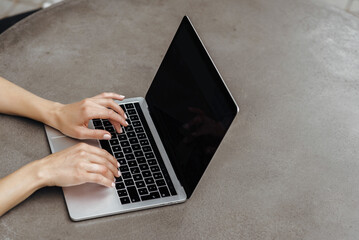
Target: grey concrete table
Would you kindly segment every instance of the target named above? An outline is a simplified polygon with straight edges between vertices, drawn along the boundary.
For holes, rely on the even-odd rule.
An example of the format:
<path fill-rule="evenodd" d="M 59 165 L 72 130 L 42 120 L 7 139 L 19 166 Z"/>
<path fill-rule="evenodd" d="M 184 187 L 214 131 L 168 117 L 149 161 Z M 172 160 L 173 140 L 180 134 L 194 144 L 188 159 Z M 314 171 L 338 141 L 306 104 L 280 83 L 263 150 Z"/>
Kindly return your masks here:
<path fill-rule="evenodd" d="M 183 204 L 81 222 L 70 222 L 61 189 L 53 187 L 40 190 L 0 219 L 0 239 L 359 239 L 359 105 L 359 19 L 341 11 L 316 5 L 310 1 L 293 0 L 155 1 L 80 0 L 66 2 L 31 16 L 0 36 L 0 75 L 41 96 L 52 100 L 68 103 L 106 91 L 114 91 L 130 97 L 144 96 L 151 82 L 183 15 L 188 13 L 224 78 L 242 109 L 191 199 Z M 50 153 L 42 124 L 23 118 L 0 115 L 0 177 L 4 177 L 30 161 L 44 157 Z"/>

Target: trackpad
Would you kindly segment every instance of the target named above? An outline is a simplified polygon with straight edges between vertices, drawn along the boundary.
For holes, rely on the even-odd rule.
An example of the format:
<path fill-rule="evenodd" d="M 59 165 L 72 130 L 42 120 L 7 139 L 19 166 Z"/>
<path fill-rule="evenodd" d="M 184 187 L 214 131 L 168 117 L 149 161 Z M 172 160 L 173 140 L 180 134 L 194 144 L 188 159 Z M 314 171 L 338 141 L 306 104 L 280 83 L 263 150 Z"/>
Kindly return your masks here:
<path fill-rule="evenodd" d="M 75 145 L 82 142 L 86 143 L 90 145 L 98 147 L 100 146 L 98 140 L 78 140 L 64 136 L 60 136 L 62 137 L 55 137 L 51 138 L 51 141 L 53 145 L 53 152 L 58 152 Z"/>

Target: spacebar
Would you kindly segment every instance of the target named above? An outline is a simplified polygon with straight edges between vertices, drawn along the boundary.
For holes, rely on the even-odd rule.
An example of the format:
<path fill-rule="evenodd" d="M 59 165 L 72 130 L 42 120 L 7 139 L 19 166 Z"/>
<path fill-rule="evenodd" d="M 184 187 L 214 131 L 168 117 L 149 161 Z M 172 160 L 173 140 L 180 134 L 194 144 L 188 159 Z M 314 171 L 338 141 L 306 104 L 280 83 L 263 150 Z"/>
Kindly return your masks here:
<path fill-rule="evenodd" d="M 109 141 L 107 140 L 100 140 L 100 142 L 102 149 L 103 149 L 107 151 L 112 155 L 113 155 L 111 148 L 109 144 Z"/>
<path fill-rule="evenodd" d="M 139 196 L 135 187 L 127 187 L 127 190 L 131 200 L 131 202 L 136 202 L 140 201 L 140 200 Z"/>

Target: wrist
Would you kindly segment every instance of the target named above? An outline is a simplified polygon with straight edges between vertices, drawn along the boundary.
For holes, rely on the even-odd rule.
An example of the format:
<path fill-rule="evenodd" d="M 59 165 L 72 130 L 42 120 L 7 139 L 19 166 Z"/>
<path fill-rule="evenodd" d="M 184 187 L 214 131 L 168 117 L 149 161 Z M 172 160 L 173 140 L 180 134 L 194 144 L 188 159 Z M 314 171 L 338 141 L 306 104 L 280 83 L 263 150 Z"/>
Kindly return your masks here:
<path fill-rule="evenodd" d="M 61 108 L 65 105 L 57 102 L 50 102 L 46 108 L 45 115 L 43 119 L 43 123 L 59 130 L 60 126 Z"/>

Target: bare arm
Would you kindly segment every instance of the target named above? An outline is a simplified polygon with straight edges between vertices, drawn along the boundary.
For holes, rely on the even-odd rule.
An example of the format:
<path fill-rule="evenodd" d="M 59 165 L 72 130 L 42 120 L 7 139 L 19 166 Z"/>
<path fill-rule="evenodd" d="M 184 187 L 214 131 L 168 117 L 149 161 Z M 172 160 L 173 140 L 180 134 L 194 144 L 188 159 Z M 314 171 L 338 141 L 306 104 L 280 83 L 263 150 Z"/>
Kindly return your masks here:
<path fill-rule="evenodd" d="M 0 180 L 0 216 L 16 205 L 21 202 L 37 190 L 45 186 L 69 186 L 81 184 L 87 182 L 94 182 L 109 187 L 114 187 L 114 177 L 119 177 L 118 165 L 117 160 L 111 155 L 104 150 L 81 143 L 75 146 L 32 162 L 24 166 L 13 173 L 1 179 Z M 7 114 L 27 117 L 42 122 L 59 130 L 69 136 L 82 139 L 88 138 L 103 139 L 108 139 L 111 137 L 110 133 L 104 130 L 89 130 L 87 124 L 90 119 L 99 118 L 109 119 L 119 133 L 121 130 L 121 125 L 127 126 L 126 117 L 123 111 L 112 99 L 123 100 L 124 96 L 112 93 L 104 93 L 94 97 L 83 100 L 79 102 L 66 105 L 50 101 L 37 96 L 0 77 L 0 112 Z"/>

